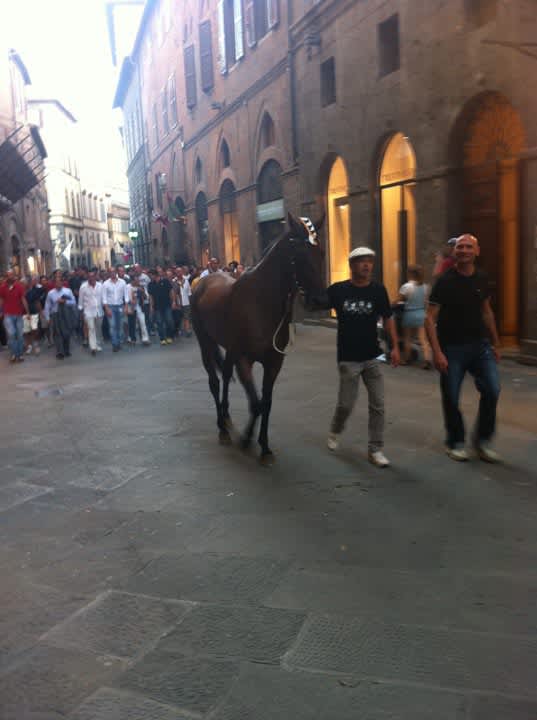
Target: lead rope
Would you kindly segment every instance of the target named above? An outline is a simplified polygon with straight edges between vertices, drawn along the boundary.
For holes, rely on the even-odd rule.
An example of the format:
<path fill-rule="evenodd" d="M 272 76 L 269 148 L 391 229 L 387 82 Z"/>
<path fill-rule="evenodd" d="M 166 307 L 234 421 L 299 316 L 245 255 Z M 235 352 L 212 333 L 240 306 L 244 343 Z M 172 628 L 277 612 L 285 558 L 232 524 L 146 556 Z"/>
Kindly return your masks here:
<path fill-rule="evenodd" d="M 290 310 L 291 304 L 291 292 L 288 296 L 287 303 L 282 317 L 273 336 L 273 349 L 277 352 L 285 356 L 287 352 L 278 348 L 276 344 L 276 339 Z M 290 344 L 293 344 L 293 339 L 291 338 L 291 334 L 295 335 L 291 331 L 291 323 L 289 329 L 290 332 Z"/>

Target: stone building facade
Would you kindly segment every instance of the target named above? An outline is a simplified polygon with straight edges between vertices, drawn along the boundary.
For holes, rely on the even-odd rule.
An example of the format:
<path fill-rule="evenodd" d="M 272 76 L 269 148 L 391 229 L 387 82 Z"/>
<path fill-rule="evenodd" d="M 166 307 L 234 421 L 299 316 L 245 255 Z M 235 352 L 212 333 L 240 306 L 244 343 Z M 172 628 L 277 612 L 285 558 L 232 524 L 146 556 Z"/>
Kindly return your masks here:
<path fill-rule="evenodd" d="M 0 272 L 10 268 L 21 274 L 50 272 L 53 262 L 52 251 L 48 223 L 48 200 L 44 179 L 44 162 L 47 153 L 38 129 L 29 116 L 27 89 L 31 83 L 29 73 L 17 52 L 0 47 Z"/>
<path fill-rule="evenodd" d="M 323 205 L 328 216 L 325 232 L 327 282 L 346 276 L 348 252 L 353 245 L 369 243 L 378 251 L 378 272 L 394 300 L 409 263 L 420 261 L 430 277 L 434 253 L 449 237 L 467 230 L 479 236 L 482 247 L 481 264 L 489 273 L 503 343 L 521 347 L 524 355 L 537 355 L 537 206 L 533 202 L 537 181 L 537 98 L 530 80 L 537 69 L 536 37 L 537 7 L 534 0 L 426 0 L 217 0 L 148 0 L 136 42 L 146 154 L 146 184 L 151 213 L 152 259 L 204 261 L 211 255 L 253 263 L 280 230 L 286 209 L 315 216 Z"/>

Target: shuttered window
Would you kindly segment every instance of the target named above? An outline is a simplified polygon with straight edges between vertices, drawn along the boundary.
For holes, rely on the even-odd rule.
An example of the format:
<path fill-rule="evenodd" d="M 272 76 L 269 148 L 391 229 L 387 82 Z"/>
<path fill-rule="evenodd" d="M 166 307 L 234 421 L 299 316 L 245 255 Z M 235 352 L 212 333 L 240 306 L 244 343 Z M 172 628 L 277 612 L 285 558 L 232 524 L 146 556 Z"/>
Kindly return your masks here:
<path fill-rule="evenodd" d="M 157 147 L 159 143 L 159 132 L 158 123 L 157 106 L 155 102 L 152 108 L 152 112 L 153 138 L 155 147 Z"/>
<path fill-rule="evenodd" d="M 219 0 L 217 5 L 218 21 L 218 47 L 219 55 L 218 60 L 221 74 L 225 74 L 227 70 L 226 43 L 225 24 L 225 15 L 224 0 Z"/>
<path fill-rule="evenodd" d="M 273 28 L 279 23 L 279 0 L 266 0 L 267 4 L 267 16 L 269 30 Z"/>
<path fill-rule="evenodd" d="M 163 125 L 163 135 L 166 136 L 169 132 L 169 126 L 168 103 L 168 99 L 167 88 L 165 87 L 161 94 L 162 121 Z"/>
<path fill-rule="evenodd" d="M 257 39 L 256 34 L 255 17 L 255 13 L 254 0 L 246 0 L 245 5 L 245 19 L 246 41 L 249 47 L 255 46 Z"/>
<path fill-rule="evenodd" d="M 192 108 L 196 105 L 197 99 L 195 61 L 194 45 L 190 45 L 189 47 L 185 48 L 184 53 L 185 89 L 186 87 L 186 103 L 188 108 Z"/>
<path fill-rule="evenodd" d="M 200 64 L 201 84 L 202 90 L 206 92 L 212 89 L 214 84 L 212 46 L 211 27 L 211 22 L 208 20 L 199 25 L 200 53 Z"/>
<path fill-rule="evenodd" d="M 233 0 L 234 31 L 235 53 L 235 61 L 240 60 L 244 55 L 243 30 L 242 7 L 242 0 Z"/>
<path fill-rule="evenodd" d="M 168 91 L 170 106 L 170 122 L 172 127 L 175 127 L 178 123 L 177 104 L 175 75 L 171 75 L 168 81 Z"/>

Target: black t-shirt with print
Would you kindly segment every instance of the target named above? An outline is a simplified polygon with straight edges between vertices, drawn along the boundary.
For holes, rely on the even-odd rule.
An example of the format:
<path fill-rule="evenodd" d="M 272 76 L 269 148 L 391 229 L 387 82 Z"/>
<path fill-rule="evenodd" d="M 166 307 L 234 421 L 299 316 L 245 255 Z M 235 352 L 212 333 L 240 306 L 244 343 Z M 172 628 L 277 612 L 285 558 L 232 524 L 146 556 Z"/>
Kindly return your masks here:
<path fill-rule="evenodd" d="M 26 296 L 29 308 L 29 314 L 37 314 L 40 310 L 44 309 L 46 299 L 47 291 L 43 286 L 34 286 L 27 291 Z"/>
<path fill-rule="evenodd" d="M 377 322 L 379 317 L 388 319 L 393 314 L 385 287 L 381 284 L 372 281 L 368 286 L 360 287 L 354 285 L 348 280 L 332 284 L 327 291 L 330 305 L 336 312 L 338 320 L 337 349 L 338 362 L 363 362 L 379 356 L 382 352 L 378 342 L 377 331 Z"/>
<path fill-rule="evenodd" d="M 482 314 L 483 303 L 490 295 L 486 273 L 479 270 L 470 276 L 461 275 L 454 267 L 439 277 L 432 289 L 429 302 L 440 306 L 437 328 L 439 342 L 442 347 L 471 343 L 487 337 L 487 333 Z"/>
<path fill-rule="evenodd" d="M 155 310 L 161 311 L 166 309 L 171 306 L 170 292 L 172 289 L 172 285 L 166 278 L 162 278 L 157 281 L 151 281 L 148 286 L 148 292 L 153 298 Z"/>

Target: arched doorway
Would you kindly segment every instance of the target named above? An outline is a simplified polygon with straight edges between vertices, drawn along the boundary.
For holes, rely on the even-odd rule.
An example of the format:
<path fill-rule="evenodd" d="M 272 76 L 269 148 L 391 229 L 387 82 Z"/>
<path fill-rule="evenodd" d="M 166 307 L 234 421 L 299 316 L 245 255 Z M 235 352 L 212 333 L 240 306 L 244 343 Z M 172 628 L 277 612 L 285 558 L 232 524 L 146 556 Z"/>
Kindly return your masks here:
<path fill-rule="evenodd" d="M 226 179 L 221 186 L 220 195 L 220 210 L 223 218 L 224 244 L 225 263 L 228 264 L 234 260 L 240 262 L 241 258 L 236 205 L 235 186 L 231 180 Z"/>
<path fill-rule="evenodd" d="M 204 192 L 199 192 L 195 200 L 195 208 L 197 227 L 198 231 L 199 251 L 198 256 L 201 263 L 204 268 L 207 264 L 209 259 L 208 236 L 208 216 L 207 199 Z"/>
<path fill-rule="evenodd" d="M 257 185 L 257 205 L 256 212 L 261 244 L 261 252 L 265 251 L 275 239 L 282 235 L 282 221 L 285 216 L 280 164 L 274 160 L 268 160 L 263 166 L 259 175 Z"/>
<path fill-rule="evenodd" d="M 396 300 L 400 286 L 406 281 L 406 273 L 408 265 L 415 262 L 416 256 L 416 206 L 414 193 L 415 189 L 416 163 L 414 150 L 408 138 L 400 132 L 390 138 L 385 148 L 379 174 L 380 217 L 381 237 L 382 269 L 383 282 L 392 301 Z"/>
<path fill-rule="evenodd" d="M 348 278 L 348 257 L 350 250 L 350 227 L 348 191 L 349 187 L 347 171 L 343 159 L 338 156 L 333 163 L 330 171 L 327 188 L 329 267 L 329 273 L 330 283 L 338 282 Z"/>
<path fill-rule="evenodd" d="M 461 231 L 473 233 L 478 239 L 481 247 L 480 265 L 486 272 L 489 279 L 493 306 L 497 315 L 499 332 L 505 345 L 517 344 L 520 327 L 520 193 L 519 156 L 526 144 L 524 130 L 520 117 L 507 99 L 497 93 L 488 93 L 472 101 L 463 112 L 462 155 L 462 217 L 463 223 Z"/>

